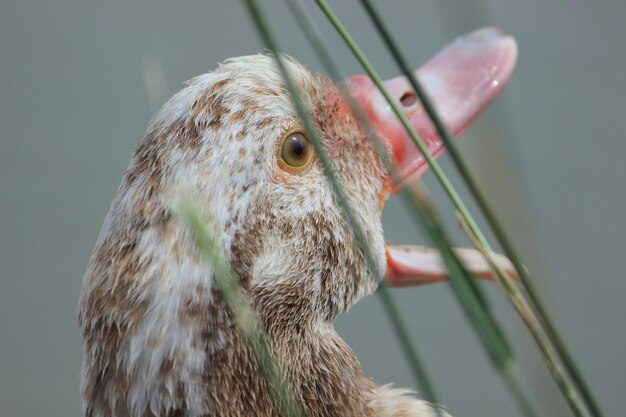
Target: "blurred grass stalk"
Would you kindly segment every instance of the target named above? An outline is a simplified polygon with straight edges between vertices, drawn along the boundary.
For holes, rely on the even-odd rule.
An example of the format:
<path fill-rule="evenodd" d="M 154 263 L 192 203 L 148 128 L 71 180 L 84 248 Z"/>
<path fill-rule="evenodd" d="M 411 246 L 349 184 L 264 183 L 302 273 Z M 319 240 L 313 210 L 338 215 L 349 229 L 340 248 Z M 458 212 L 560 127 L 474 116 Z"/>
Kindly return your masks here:
<path fill-rule="evenodd" d="M 167 81 L 163 65 L 161 56 L 154 52 L 144 52 L 142 59 L 142 77 L 147 95 L 148 104 L 151 114 L 155 114 L 161 107 L 168 97 L 168 92 Z"/>
<path fill-rule="evenodd" d="M 274 359 L 266 337 L 260 324 L 256 313 L 253 309 L 249 299 L 237 280 L 233 276 L 232 272 L 215 240 L 213 231 L 201 216 L 199 210 L 190 202 L 184 202 L 177 207 L 179 217 L 190 232 L 200 253 L 213 269 L 213 276 L 218 287 L 220 296 L 233 315 L 239 329 L 249 345 L 254 356 L 260 371 L 264 377 L 276 403 L 281 415 L 287 417 L 305 417 L 302 409 L 285 378 L 284 374 Z"/>

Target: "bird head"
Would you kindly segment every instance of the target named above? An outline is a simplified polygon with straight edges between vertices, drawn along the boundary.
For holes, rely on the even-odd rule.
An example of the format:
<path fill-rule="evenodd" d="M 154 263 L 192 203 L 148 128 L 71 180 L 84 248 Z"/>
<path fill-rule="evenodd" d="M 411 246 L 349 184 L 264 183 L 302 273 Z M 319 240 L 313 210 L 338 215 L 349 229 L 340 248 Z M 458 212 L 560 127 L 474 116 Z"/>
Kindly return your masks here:
<path fill-rule="evenodd" d="M 298 117 L 273 56 L 257 55 L 228 59 L 212 72 L 193 79 L 161 109 L 139 144 L 102 229 L 84 281 L 80 317 L 85 349 L 83 388 L 88 407 L 103 401 L 110 409 L 119 406 L 111 393 L 115 386 L 125 386 L 124 402 L 131 402 L 134 409 L 157 408 L 153 393 L 158 391 L 161 399 L 178 395 L 176 381 L 184 379 L 186 407 L 200 400 L 192 395 L 203 382 L 194 382 L 197 374 L 210 372 L 211 356 L 229 343 L 230 320 L 216 293 L 211 270 L 203 263 L 186 231 L 174 216 L 176 201 L 192 198 L 213 230 L 220 249 L 252 301 L 270 338 L 278 339 L 287 334 L 292 341 L 313 327 L 328 323 L 362 297 L 374 292 L 386 274 L 398 285 L 423 282 L 444 273 L 432 254 L 386 244 L 381 223 L 382 203 L 398 188 L 337 86 L 288 57 L 283 58 L 292 77 L 373 254 L 377 271 L 369 268 L 314 151 L 310 135 Z M 515 57 L 515 45 L 512 38 L 489 28 L 457 40 L 416 72 L 451 131 L 458 135 L 496 95 L 510 75 Z M 345 83 L 361 106 L 405 180 L 414 180 L 426 171 L 426 163 L 369 77 L 355 75 Z M 388 81 L 386 85 L 434 156 L 439 156 L 444 148 L 418 99 L 404 77 Z"/>

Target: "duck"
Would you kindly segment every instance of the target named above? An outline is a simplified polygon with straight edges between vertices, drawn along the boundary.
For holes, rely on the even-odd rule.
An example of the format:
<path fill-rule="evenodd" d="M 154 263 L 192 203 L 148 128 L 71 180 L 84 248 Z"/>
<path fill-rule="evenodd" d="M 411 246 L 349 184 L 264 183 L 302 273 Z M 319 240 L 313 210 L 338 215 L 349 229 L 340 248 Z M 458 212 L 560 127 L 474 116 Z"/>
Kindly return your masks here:
<path fill-rule="evenodd" d="M 381 276 L 394 288 L 446 281 L 447 271 L 435 249 L 386 243 L 381 220 L 383 203 L 399 188 L 336 84 L 286 55 L 282 57 L 328 154 L 376 259 L 370 269 L 319 163 L 309 135 L 298 116 L 272 54 L 265 53 L 228 59 L 212 71 L 194 78 L 162 107 L 140 140 L 104 222 L 85 274 L 78 306 L 83 352 L 81 387 L 85 417 L 127 417 L 276 416 L 280 414 L 267 383 L 258 368 L 253 352 L 236 325 L 235 317 L 221 299 L 211 266 L 205 263 L 188 231 L 176 217 L 176 203 L 189 198 L 196 202 L 202 219 L 212 226 L 216 242 L 238 283 L 247 295 L 277 363 L 306 416 L 434 417 L 435 407 L 407 390 L 378 384 L 364 374 L 355 354 L 332 326 L 337 317 L 379 287 Z M 517 52 L 513 37 L 488 27 L 456 39 L 416 72 L 452 133 L 459 136 L 496 96 L 511 75 Z M 389 152 L 404 181 L 417 181 L 428 166 L 371 79 L 359 74 L 344 82 Z M 444 146 L 405 77 L 397 77 L 384 83 L 434 156 L 442 155 Z M 489 267 L 477 250 L 458 249 L 464 264 L 478 276 L 489 278 Z"/>

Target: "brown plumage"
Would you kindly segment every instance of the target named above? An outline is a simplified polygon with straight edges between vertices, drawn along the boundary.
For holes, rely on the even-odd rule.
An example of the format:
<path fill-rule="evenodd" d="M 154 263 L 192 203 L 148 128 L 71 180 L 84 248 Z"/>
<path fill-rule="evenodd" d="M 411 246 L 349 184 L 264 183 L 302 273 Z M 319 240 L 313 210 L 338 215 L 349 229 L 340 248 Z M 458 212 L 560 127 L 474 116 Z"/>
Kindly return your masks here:
<path fill-rule="evenodd" d="M 380 216 L 380 200 L 388 195 L 388 174 L 334 85 L 289 58 L 288 65 L 354 207 L 376 257 L 377 272 L 368 269 L 322 171 L 315 159 L 303 169 L 285 166 L 282 151 L 284 137 L 303 130 L 270 56 L 257 55 L 228 60 L 213 72 L 194 79 L 163 107 L 140 142 L 105 222 L 87 270 L 80 305 L 80 324 L 83 336 L 84 356 L 82 389 L 87 417 L 208 416 L 278 416 L 277 409 L 251 352 L 217 293 L 210 267 L 203 263 L 189 236 L 176 219 L 174 207 L 181 199 L 192 198 L 201 206 L 204 219 L 214 227 L 219 244 L 239 281 L 250 296 L 277 361 L 308 416 L 431 416 L 430 405 L 411 397 L 409 391 L 377 386 L 363 374 L 356 356 L 332 328 L 334 319 L 361 298 L 376 291 L 376 278 L 388 269 Z M 443 273 L 440 269 L 421 274 L 432 277 Z"/>

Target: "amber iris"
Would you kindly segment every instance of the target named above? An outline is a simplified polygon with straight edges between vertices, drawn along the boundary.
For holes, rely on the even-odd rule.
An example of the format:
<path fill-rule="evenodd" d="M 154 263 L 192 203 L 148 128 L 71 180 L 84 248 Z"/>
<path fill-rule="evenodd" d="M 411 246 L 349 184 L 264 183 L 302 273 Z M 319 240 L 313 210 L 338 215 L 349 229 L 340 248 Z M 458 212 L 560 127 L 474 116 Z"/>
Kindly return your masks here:
<path fill-rule="evenodd" d="M 287 134 L 279 150 L 279 155 L 281 166 L 291 171 L 299 172 L 309 167 L 313 159 L 313 150 L 308 138 L 302 131 L 294 131 Z"/>

